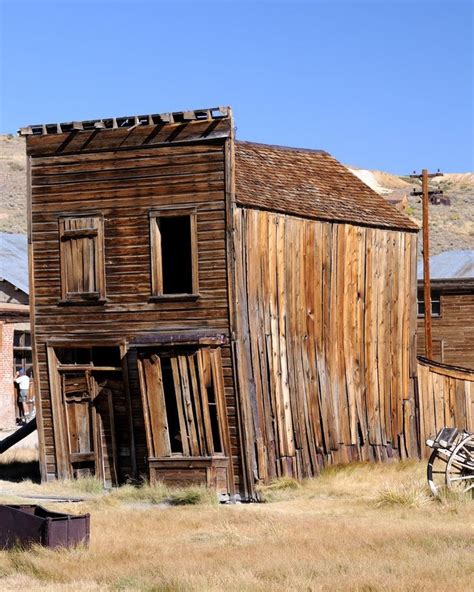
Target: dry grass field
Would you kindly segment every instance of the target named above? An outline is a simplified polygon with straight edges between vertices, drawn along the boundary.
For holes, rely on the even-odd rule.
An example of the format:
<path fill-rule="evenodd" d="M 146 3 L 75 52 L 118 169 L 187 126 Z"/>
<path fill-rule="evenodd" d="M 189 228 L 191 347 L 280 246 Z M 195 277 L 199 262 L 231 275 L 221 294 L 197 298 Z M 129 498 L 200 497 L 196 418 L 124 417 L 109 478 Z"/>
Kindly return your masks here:
<path fill-rule="evenodd" d="M 474 504 L 472 500 L 433 500 L 427 493 L 424 476 L 425 463 L 411 463 L 386 465 L 355 465 L 327 470 L 320 478 L 299 484 L 290 480 L 281 480 L 261 490 L 265 504 L 218 505 L 212 495 L 199 489 L 169 491 L 164 487 L 124 487 L 105 494 L 94 480 L 40 485 L 29 482 L 15 483 L 0 480 L 1 503 L 26 500 L 20 496 L 49 495 L 80 496 L 84 501 L 72 503 L 41 502 L 44 506 L 73 513 L 91 512 L 91 543 L 89 548 L 53 551 L 40 548 L 0 552 L 0 586 L 2 590 L 89 591 L 103 590 L 118 591 L 310 591 L 465 591 L 474 589 Z M 2 463 L 32 461 L 27 452 L 0 456 Z"/>

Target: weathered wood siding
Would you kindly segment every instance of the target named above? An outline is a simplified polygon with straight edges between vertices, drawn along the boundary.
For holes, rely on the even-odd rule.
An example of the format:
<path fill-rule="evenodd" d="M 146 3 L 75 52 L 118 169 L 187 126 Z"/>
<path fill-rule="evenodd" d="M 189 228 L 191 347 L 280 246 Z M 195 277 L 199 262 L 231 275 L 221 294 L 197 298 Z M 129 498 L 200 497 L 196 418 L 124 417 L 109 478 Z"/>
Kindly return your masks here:
<path fill-rule="evenodd" d="M 417 368 L 418 386 L 419 427 L 422 456 L 428 456 L 432 451 L 425 446 L 426 439 L 433 436 L 444 427 L 455 427 L 459 429 L 465 429 L 474 432 L 474 371 L 431 361 L 424 358 L 418 358 Z"/>
<path fill-rule="evenodd" d="M 190 131 L 206 130 L 210 124 L 200 122 L 189 126 L 107 131 L 28 138 L 29 161 L 31 184 L 31 220 L 30 241 L 33 245 L 33 266 L 35 337 L 41 392 L 41 404 L 46 474 L 51 477 L 57 472 L 45 343 L 53 339 L 67 340 L 73 346 L 80 341 L 117 342 L 150 332 L 207 328 L 229 336 L 229 320 L 227 288 L 225 174 L 225 138 L 182 145 L 152 146 L 154 142 L 188 140 Z M 151 302 L 149 208 L 185 204 L 197 209 L 197 226 L 200 299 L 193 301 Z M 60 245 L 58 238 L 58 217 L 65 214 L 73 215 L 92 211 L 104 216 L 105 281 L 106 303 L 86 306 L 69 305 L 61 306 Z M 136 352 L 130 351 L 128 372 L 131 390 L 138 467 L 143 471 L 145 464 L 146 446 L 136 364 Z M 228 413 L 235 461 L 238 454 L 230 347 L 222 347 L 222 354 Z M 226 135 L 229 122 L 217 122 L 212 129 L 214 134 Z M 146 146 L 136 146 L 146 140 Z"/>
<path fill-rule="evenodd" d="M 284 475 L 303 477 L 316 474 L 324 463 L 346 462 L 353 459 L 379 459 L 416 453 L 416 433 L 414 419 L 415 330 L 416 326 L 415 308 L 416 234 L 342 224 L 334 224 L 239 207 L 235 209 L 234 222 L 238 324 L 237 354 L 243 436 L 248 482 Z"/>
<path fill-rule="evenodd" d="M 474 369 L 474 289 L 473 292 L 458 294 L 441 292 L 440 296 L 441 302 L 441 313 L 439 317 L 432 317 L 432 331 L 434 356 L 435 360 L 447 364 Z M 417 352 L 419 356 L 425 356 L 424 317 L 418 317 Z"/>

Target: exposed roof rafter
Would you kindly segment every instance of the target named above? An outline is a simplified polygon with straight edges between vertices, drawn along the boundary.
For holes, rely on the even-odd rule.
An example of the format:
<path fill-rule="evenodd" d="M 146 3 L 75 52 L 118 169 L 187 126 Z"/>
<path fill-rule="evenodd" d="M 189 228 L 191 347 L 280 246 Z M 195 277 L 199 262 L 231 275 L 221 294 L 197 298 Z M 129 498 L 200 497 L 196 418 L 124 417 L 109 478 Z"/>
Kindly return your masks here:
<path fill-rule="evenodd" d="M 87 131 L 103 129 L 134 128 L 143 125 L 153 125 L 180 124 L 192 121 L 210 121 L 229 117 L 230 113 L 230 107 L 220 107 L 156 114 L 144 115 L 138 115 L 123 117 L 98 119 L 60 123 L 31 125 L 19 129 L 17 133 L 21 136 L 34 135 L 47 135 L 65 133 L 76 131 Z"/>

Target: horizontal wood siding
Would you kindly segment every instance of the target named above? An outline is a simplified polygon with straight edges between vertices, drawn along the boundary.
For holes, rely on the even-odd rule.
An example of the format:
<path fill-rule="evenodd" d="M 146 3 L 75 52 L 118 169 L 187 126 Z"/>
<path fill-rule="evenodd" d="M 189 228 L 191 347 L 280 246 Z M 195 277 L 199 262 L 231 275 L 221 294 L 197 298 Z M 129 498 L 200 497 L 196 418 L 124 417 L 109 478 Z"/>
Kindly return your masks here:
<path fill-rule="evenodd" d="M 444 363 L 474 369 L 474 293 L 466 294 L 445 293 L 441 292 L 441 316 L 432 318 L 432 330 L 434 353 L 435 360 Z M 417 354 L 425 357 L 424 317 L 418 317 L 417 344 Z"/>
<path fill-rule="evenodd" d="M 91 136 L 91 142 L 79 154 L 79 140 L 72 138 L 67 147 L 59 152 L 59 136 L 28 138 L 31 167 L 31 237 L 34 252 L 35 320 L 35 336 L 41 385 L 45 454 L 48 475 L 52 477 L 56 471 L 54 443 L 45 344 L 50 339 L 67 340 L 74 346 L 80 341 L 94 340 L 99 346 L 102 339 L 118 342 L 151 332 L 207 329 L 229 336 L 229 320 L 227 286 L 224 140 L 158 147 L 135 147 L 129 136 L 144 135 L 143 129 L 129 132 L 114 130 L 100 137 L 100 153 L 91 149 L 99 140 L 93 132 L 80 135 L 83 141 Z M 149 208 L 187 205 L 196 209 L 200 298 L 195 300 L 151 302 Z M 58 218 L 65 215 L 78 215 L 94 211 L 104 217 L 105 302 L 100 304 L 61 306 L 60 245 L 58 234 Z M 130 355 L 128 367 L 138 468 L 144 472 L 146 451 L 140 396 L 134 356 Z M 234 458 L 238 451 L 230 347 L 223 347 L 222 354 L 225 385 Z M 215 129 L 224 134 L 220 121 Z"/>
<path fill-rule="evenodd" d="M 305 477 L 317 474 L 323 464 L 345 462 L 355 459 L 382 459 L 416 453 L 414 394 L 414 362 L 416 234 L 328 223 L 250 209 L 236 208 L 234 217 L 237 305 L 237 354 L 243 430 L 250 450 L 246 459 L 250 479 L 264 480 L 283 475 Z"/>
<path fill-rule="evenodd" d="M 474 432 L 474 371 L 434 362 L 419 357 L 417 365 L 419 413 L 419 426 L 422 456 L 428 457 L 432 451 L 424 445 L 427 439 L 436 435 L 438 431 L 444 427 L 453 427 Z"/>

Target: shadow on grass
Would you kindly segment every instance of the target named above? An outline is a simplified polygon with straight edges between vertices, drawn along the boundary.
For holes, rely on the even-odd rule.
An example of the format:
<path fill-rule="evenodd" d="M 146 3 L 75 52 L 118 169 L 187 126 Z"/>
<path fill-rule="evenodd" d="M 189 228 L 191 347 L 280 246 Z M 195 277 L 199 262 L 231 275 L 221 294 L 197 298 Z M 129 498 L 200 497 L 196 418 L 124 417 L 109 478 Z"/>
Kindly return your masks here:
<path fill-rule="evenodd" d="M 20 482 L 24 480 L 29 480 L 35 483 L 41 483 L 40 475 L 39 462 L 35 460 L 36 461 L 15 461 L 4 464 L 0 464 L 0 480 L 3 480 L 13 482 Z"/>

